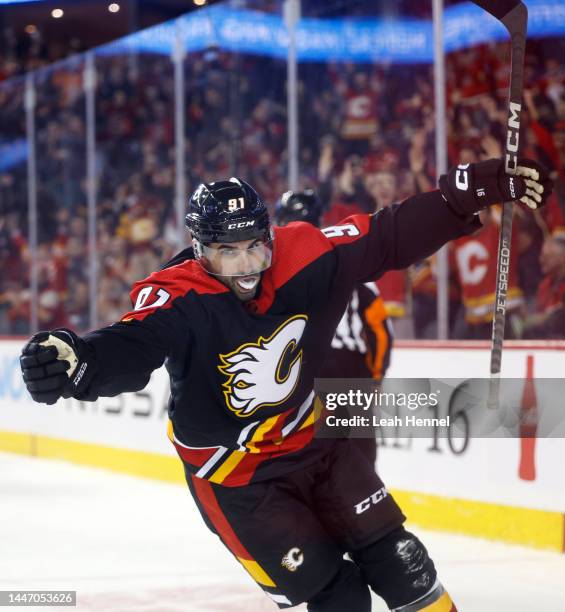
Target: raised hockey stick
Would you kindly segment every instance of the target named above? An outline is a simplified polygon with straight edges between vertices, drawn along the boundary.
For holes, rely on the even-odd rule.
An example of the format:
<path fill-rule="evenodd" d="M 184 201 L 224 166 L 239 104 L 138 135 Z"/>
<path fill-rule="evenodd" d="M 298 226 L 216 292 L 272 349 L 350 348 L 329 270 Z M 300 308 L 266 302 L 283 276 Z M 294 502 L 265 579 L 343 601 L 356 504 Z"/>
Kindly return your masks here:
<path fill-rule="evenodd" d="M 511 36 L 511 71 L 509 93 L 507 132 L 505 147 L 505 166 L 508 173 L 515 174 L 517 165 L 524 72 L 524 63 L 527 26 L 527 9 L 524 3 L 518 0 L 473 0 L 473 2 L 491 14 L 505 26 Z M 490 379 L 488 408 L 496 408 L 498 404 L 500 377 L 507 297 L 513 214 L 513 202 L 505 202 L 503 206 L 497 262 L 495 309 L 493 323 L 490 369 Z"/>

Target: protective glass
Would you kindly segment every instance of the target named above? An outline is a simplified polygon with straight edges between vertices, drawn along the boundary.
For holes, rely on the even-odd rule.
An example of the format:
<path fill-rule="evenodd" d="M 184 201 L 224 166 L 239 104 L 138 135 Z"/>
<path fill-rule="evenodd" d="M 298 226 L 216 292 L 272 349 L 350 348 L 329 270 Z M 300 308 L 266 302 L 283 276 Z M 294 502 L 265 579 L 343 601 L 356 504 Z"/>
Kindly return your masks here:
<path fill-rule="evenodd" d="M 220 276 L 246 276 L 261 273 L 270 267 L 272 260 L 273 242 L 271 240 L 264 242 L 259 242 L 246 249 L 235 246 L 223 245 L 217 249 L 194 240 L 195 254 L 199 262 L 208 273 Z"/>

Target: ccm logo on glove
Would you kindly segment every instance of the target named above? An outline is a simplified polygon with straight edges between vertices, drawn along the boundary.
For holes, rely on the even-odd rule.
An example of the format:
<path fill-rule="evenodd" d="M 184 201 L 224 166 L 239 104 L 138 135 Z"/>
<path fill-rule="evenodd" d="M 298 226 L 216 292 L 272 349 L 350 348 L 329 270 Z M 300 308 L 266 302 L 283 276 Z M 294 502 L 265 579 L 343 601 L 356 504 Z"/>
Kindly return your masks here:
<path fill-rule="evenodd" d="M 456 173 L 456 185 L 457 189 L 464 191 L 468 191 L 468 174 L 466 171 L 470 164 L 461 164 L 457 166 L 458 169 Z"/>

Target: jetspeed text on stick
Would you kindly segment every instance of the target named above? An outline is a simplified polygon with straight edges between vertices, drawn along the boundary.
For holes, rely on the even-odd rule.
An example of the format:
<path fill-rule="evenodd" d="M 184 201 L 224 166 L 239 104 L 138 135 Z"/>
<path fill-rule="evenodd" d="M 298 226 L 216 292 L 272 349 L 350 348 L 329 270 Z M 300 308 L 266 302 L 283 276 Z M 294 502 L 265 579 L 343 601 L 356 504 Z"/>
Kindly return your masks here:
<path fill-rule="evenodd" d="M 506 295 L 508 286 L 510 255 L 510 251 L 507 240 L 503 238 L 502 242 L 498 286 L 499 296 L 497 302 L 497 311 L 501 312 L 505 312 L 506 306 Z"/>

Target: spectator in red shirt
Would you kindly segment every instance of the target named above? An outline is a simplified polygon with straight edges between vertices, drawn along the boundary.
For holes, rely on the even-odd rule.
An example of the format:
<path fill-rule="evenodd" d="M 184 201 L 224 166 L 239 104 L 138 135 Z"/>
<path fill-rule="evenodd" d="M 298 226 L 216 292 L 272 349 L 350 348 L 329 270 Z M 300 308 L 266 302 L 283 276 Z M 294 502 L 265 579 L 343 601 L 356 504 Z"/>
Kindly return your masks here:
<path fill-rule="evenodd" d="M 565 236 L 561 235 L 548 237 L 544 242 L 540 257 L 541 270 L 545 276 L 538 288 L 537 301 L 537 312 L 528 319 L 525 329 L 524 336 L 529 338 L 542 337 L 561 338 L 565 336 L 565 317 L 563 313 L 565 298 Z"/>
<path fill-rule="evenodd" d="M 561 303 L 565 290 L 565 236 L 561 235 L 558 235 L 547 238 L 543 245 L 540 257 L 540 261 L 542 272 L 545 276 L 538 288 L 538 297 L 537 304 L 539 312 L 547 312 Z"/>

